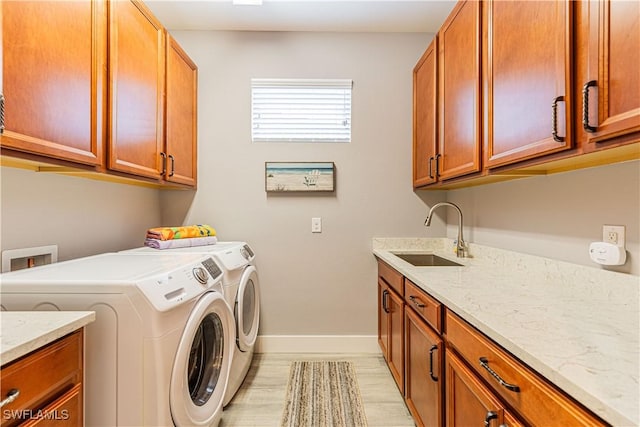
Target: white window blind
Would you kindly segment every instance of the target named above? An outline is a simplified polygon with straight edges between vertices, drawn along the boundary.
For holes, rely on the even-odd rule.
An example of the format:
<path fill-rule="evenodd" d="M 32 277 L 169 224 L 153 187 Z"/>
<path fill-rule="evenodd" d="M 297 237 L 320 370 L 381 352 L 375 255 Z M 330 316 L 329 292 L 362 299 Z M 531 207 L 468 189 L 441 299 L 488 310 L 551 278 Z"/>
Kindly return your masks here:
<path fill-rule="evenodd" d="M 352 80 L 340 79 L 252 79 L 252 142 L 351 142 L 351 108 Z"/>

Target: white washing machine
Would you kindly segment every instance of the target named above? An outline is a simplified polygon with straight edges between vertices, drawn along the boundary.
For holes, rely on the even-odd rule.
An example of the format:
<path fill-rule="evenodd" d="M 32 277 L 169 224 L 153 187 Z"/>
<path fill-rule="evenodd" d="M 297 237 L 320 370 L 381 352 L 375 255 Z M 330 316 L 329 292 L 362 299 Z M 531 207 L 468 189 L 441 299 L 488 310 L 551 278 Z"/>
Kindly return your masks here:
<path fill-rule="evenodd" d="M 96 321 L 86 326 L 85 346 L 85 426 L 216 426 L 219 422 L 231 367 L 235 327 L 232 311 L 223 296 L 221 284 L 223 272 L 211 256 L 195 254 L 135 256 L 111 253 L 93 256 L 0 275 L 2 309 L 7 310 L 85 310 L 96 312 Z"/>
<path fill-rule="evenodd" d="M 260 304 L 260 292 L 258 275 L 256 267 L 253 263 L 256 255 L 246 242 L 219 242 L 213 245 L 162 250 L 144 247 L 122 252 L 127 253 L 163 254 L 168 253 L 192 253 L 209 254 L 220 264 L 224 272 L 222 284 L 224 296 L 234 313 L 235 320 L 236 342 L 233 354 L 233 359 L 227 391 L 224 400 L 225 407 L 233 397 L 241 385 L 249 369 L 254 352 L 259 326 Z"/>

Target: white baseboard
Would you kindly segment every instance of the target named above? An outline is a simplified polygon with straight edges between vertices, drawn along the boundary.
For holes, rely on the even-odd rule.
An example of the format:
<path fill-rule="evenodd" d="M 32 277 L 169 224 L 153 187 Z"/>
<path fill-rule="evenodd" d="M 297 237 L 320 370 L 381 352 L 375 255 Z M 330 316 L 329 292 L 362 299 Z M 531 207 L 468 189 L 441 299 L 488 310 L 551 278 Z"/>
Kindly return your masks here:
<path fill-rule="evenodd" d="M 377 336 L 359 335 L 261 335 L 257 337 L 255 353 L 380 353 L 381 351 L 378 345 Z"/>

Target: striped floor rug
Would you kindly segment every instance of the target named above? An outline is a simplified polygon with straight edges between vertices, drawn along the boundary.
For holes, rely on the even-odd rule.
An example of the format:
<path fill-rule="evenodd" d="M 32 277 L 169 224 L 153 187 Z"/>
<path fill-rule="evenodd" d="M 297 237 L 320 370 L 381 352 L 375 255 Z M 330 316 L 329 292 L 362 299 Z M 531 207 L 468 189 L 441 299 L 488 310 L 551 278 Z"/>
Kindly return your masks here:
<path fill-rule="evenodd" d="M 351 362 L 341 361 L 297 361 L 292 363 L 288 382 L 285 407 L 281 423 L 281 427 L 366 427 L 367 423 L 357 381 L 355 369 Z"/>

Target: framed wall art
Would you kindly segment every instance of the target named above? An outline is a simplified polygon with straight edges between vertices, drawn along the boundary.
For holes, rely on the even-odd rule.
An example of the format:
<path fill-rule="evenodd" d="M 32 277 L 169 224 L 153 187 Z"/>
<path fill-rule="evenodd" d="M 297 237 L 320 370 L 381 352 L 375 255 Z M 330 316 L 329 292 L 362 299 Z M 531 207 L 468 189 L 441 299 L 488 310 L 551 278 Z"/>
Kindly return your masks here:
<path fill-rule="evenodd" d="M 265 162 L 265 188 L 266 192 L 333 192 L 335 189 L 335 164 L 332 162 Z"/>

